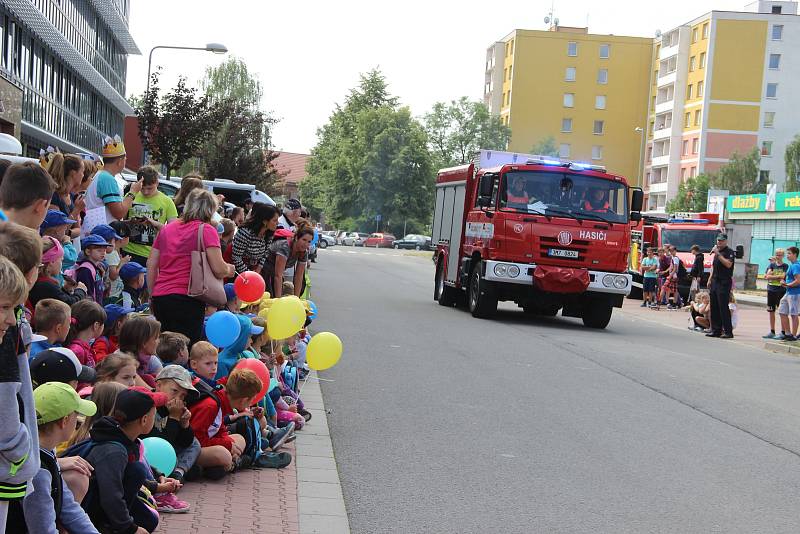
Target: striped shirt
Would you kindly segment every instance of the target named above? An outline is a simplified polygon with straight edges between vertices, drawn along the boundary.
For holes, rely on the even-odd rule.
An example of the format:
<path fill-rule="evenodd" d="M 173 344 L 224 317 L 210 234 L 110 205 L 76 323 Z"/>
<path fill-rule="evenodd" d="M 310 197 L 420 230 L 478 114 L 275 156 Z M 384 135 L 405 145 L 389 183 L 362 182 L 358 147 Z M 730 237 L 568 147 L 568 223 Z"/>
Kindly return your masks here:
<path fill-rule="evenodd" d="M 263 266 L 266 260 L 268 243 L 265 238 L 254 233 L 247 228 L 239 228 L 235 235 L 232 246 L 232 261 L 235 267 L 236 272 L 240 274 L 248 270 L 259 271 Z"/>

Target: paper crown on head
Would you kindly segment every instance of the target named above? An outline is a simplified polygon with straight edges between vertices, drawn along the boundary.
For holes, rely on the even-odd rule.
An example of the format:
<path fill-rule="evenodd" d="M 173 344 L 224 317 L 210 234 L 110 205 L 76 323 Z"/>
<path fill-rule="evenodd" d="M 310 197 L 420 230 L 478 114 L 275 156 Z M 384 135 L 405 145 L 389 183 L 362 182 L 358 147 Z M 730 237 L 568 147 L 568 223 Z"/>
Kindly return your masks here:
<path fill-rule="evenodd" d="M 40 149 L 39 156 L 39 160 L 40 164 L 45 170 L 49 172 L 51 166 L 54 158 L 55 154 L 60 152 L 58 149 L 48 145 L 47 149 Z"/>
<path fill-rule="evenodd" d="M 103 158 L 114 158 L 122 156 L 126 154 L 125 147 L 119 135 L 115 135 L 113 138 L 106 136 L 103 142 L 104 142 L 101 153 Z"/>

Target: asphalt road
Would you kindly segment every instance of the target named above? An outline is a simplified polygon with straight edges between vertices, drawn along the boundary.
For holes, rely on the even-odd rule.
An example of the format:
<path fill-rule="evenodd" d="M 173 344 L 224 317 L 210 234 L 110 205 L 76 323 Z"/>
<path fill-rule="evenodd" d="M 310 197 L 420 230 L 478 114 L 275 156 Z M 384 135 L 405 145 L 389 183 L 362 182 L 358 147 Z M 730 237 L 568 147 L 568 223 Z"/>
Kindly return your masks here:
<path fill-rule="evenodd" d="M 344 340 L 345 352 L 338 366 L 320 374 L 351 530 L 356 533 L 707 532 L 798 532 L 800 528 L 800 360 L 672 329 L 616 311 L 606 331 L 586 330 L 578 318 L 531 319 L 507 304 L 495 320 L 476 320 L 466 311 L 438 306 L 433 300 L 433 265 L 430 259 L 396 252 L 337 247 L 322 251 L 312 271 L 312 295 L 321 312 L 313 329 L 334 331 Z"/>

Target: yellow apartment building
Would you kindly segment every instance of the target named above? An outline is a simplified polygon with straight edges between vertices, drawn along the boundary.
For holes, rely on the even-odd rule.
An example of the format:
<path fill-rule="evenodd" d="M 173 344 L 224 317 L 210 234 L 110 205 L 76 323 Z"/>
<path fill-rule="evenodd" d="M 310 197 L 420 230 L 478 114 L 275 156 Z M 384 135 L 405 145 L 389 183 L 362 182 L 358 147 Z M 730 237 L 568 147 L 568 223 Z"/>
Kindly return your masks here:
<path fill-rule="evenodd" d="M 560 158 L 603 165 L 612 173 L 623 175 L 633 184 L 639 183 L 643 153 L 644 132 L 647 126 L 654 42 L 652 38 L 589 34 L 587 28 L 555 27 L 551 31 L 515 30 L 487 49 L 484 100 L 491 111 L 512 129 L 508 151 L 528 153 L 541 140 L 553 136 Z"/>

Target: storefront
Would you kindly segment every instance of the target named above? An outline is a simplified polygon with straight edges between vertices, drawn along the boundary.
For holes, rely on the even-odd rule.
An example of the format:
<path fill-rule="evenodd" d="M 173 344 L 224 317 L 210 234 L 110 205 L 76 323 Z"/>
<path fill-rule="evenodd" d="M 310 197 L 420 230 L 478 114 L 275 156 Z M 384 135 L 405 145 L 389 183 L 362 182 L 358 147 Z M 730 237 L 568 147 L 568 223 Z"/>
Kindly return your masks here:
<path fill-rule="evenodd" d="M 789 246 L 800 246 L 800 192 L 780 193 L 729 196 L 726 200 L 726 220 L 739 224 L 752 224 L 752 240 L 750 250 L 750 263 L 759 264 L 759 274 L 763 274 L 766 270 L 771 256 L 776 248 L 785 248 Z"/>

